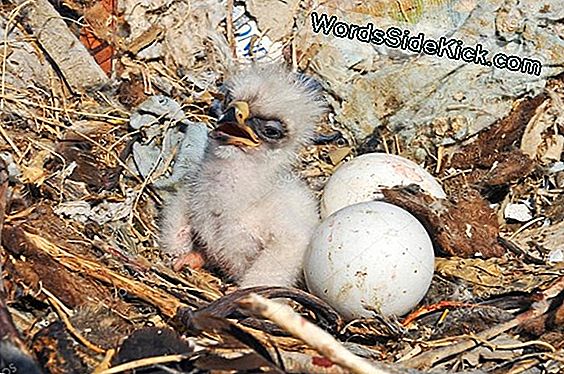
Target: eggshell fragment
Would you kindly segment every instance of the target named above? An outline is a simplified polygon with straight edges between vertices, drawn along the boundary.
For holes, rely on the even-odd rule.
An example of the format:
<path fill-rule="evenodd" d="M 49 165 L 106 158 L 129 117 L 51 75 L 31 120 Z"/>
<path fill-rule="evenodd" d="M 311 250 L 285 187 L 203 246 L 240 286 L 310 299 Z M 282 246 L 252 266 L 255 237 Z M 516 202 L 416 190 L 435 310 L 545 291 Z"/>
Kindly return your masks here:
<path fill-rule="evenodd" d="M 331 215 L 322 222 L 315 232 L 305 257 L 304 267 L 305 279 L 310 291 L 330 304 L 346 318 L 371 317 L 376 310 L 385 315 L 404 315 L 420 302 L 429 288 L 434 270 L 434 252 L 431 240 L 422 224 L 406 210 L 385 202 L 364 202 L 346 207 Z"/>
<path fill-rule="evenodd" d="M 340 209 L 346 206 L 361 202 L 382 199 L 381 189 L 397 186 L 406 186 L 412 184 L 418 184 L 422 190 L 437 198 L 445 199 L 446 195 L 441 186 L 427 171 L 412 161 L 399 156 L 380 153 L 368 153 L 355 158 L 350 161 L 340 165 L 329 179 L 325 187 L 321 203 L 321 214 L 322 218 L 326 217 Z"/>

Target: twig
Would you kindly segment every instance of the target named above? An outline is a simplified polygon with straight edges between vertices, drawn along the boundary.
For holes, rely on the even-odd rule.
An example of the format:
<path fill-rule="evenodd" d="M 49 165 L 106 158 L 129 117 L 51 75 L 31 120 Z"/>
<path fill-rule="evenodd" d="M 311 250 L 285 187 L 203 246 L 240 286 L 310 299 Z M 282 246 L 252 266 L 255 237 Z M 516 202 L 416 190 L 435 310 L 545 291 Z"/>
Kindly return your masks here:
<path fill-rule="evenodd" d="M 464 341 L 457 344 L 445 347 L 432 351 L 426 352 L 413 358 L 404 362 L 408 366 L 423 369 L 430 369 L 435 363 L 443 360 L 472 348 L 484 342 L 513 328 L 518 326 L 524 322 L 540 316 L 547 312 L 549 305 L 548 300 L 556 296 L 564 290 L 564 275 L 549 288 L 543 292 L 540 300 L 533 304 L 531 309 L 519 315 L 513 319 L 476 334 L 475 339 L 468 341 Z"/>
<path fill-rule="evenodd" d="M 103 371 L 108 369 L 111 365 L 111 361 L 116 352 L 115 349 L 112 348 L 107 350 L 105 356 L 101 362 L 95 367 L 93 372 L 91 373 L 94 374 L 99 374 Z"/>
<path fill-rule="evenodd" d="M 437 162 L 435 170 L 435 174 L 439 174 L 441 170 L 445 153 L 445 147 L 443 146 L 439 146 L 437 150 Z"/>
<path fill-rule="evenodd" d="M 397 371 L 385 367 L 381 364 L 373 363 L 350 352 L 330 334 L 308 321 L 298 314 L 289 306 L 275 302 L 255 294 L 251 294 L 246 298 L 238 302 L 240 306 L 263 317 L 268 319 L 289 332 L 294 336 L 302 340 L 328 359 L 332 362 L 350 370 L 352 373 L 375 374 L 387 374 L 394 373 Z"/>
<path fill-rule="evenodd" d="M 0 343 L 0 360 L 9 348 L 16 351 L 22 364 L 27 364 L 30 371 L 37 374 L 39 371 L 25 342 L 21 337 L 7 308 L 7 298 L 6 289 L 4 288 L 3 269 L 2 270 L 3 262 L 7 256 L 2 246 L 0 245 Z M 5 164 L 0 158 L 0 242 L 1 244 L 1 236 L 5 215 L 6 206 L 9 198 L 8 183 L 8 176 Z"/>
<path fill-rule="evenodd" d="M 540 216 L 526 223 L 522 226 L 509 237 L 509 240 L 513 240 L 516 236 L 522 232 L 536 223 L 545 219 L 545 217 L 544 216 Z"/>
<path fill-rule="evenodd" d="M 6 219 L 6 208 L 8 204 L 8 200 L 10 195 L 8 187 L 9 177 L 6 165 L 4 161 L 0 159 L 0 243 L 2 242 L 1 237 L 2 239 L 2 233 L 5 217 Z M 0 274 L 0 292 L 2 291 L 1 288 L 2 284 L 1 283 L 1 271 Z"/>
<path fill-rule="evenodd" d="M 234 4 L 234 0 L 227 0 L 226 8 L 226 29 L 228 42 L 233 58 L 237 59 L 236 51 L 236 47 L 233 28 L 233 16 Z"/>
<path fill-rule="evenodd" d="M 492 368 L 491 372 L 500 372 L 505 368 L 509 368 L 505 372 L 508 374 L 518 374 L 524 372 L 533 367 L 538 365 L 542 361 L 546 362 L 552 360 L 560 362 L 564 362 L 563 357 L 558 357 L 557 353 L 538 352 L 533 353 L 521 355 L 512 359 L 508 361 L 503 362 L 493 368 Z M 562 371 L 563 366 L 559 365 L 560 371 Z"/>
<path fill-rule="evenodd" d="M 76 256 L 51 242 L 39 235 L 33 234 L 29 232 L 25 232 L 25 237 L 39 249 L 43 251 L 67 268 L 71 270 L 96 279 L 105 283 L 109 283 L 116 287 L 136 296 L 154 306 L 158 308 L 163 315 L 170 318 L 176 315 L 177 309 L 185 305 L 176 298 L 158 289 L 154 289 L 139 281 L 131 279 L 107 268 L 101 267 L 99 263 L 90 260 L 86 258 Z"/>
<path fill-rule="evenodd" d="M 19 159 L 22 155 L 22 153 L 21 151 L 9 136 L 2 125 L 0 125 L 0 135 L 3 137 L 13 150 Z"/>
<path fill-rule="evenodd" d="M 21 10 L 32 2 L 32 0 L 28 0 L 19 5 L 12 10 L 8 17 L 4 31 L 4 44 L 2 60 L 2 70 L 0 88 L 0 112 L 4 110 L 4 105 L 5 101 L 4 97 L 6 84 L 6 64 L 8 57 L 8 37 L 10 25 L 12 24 Z M 21 152 L 17 146 L 8 135 L 5 130 L 3 126 L 0 126 L 0 133 L 2 136 L 14 151 L 18 157 L 21 157 Z"/>
<path fill-rule="evenodd" d="M 6 68 L 6 64 L 8 57 L 8 37 L 10 26 L 14 21 L 20 11 L 26 6 L 33 2 L 33 0 L 27 0 L 12 10 L 9 15 L 6 24 L 4 32 L 4 47 L 2 61 L 2 73 L 0 91 L 1 96 L 0 101 L 0 111 L 4 110 L 4 102 L 5 84 Z"/>
<path fill-rule="evenodd" d="M 72 131 L 82 138 L 86 140 L 94 145 L 111 157 L 125 170 L 134 178 L 139 182 L 142 183 L 143 181 L 120 157 L 119 155 L 112 151 L 113 146 L 109 149 L 94 139 L 70 126 L 60 123 L 53 122 L 52 124 L 61 128 Z M 100 114 L 75 111 L 71 109 L 61 108 L 39 104 L 26 100 L 21 100 L 20 102 L 25 105 L 30 105 L 45 110 L 52 110 L 62 112 L 66 114 L 72 113 L 76 115 L 80 115 L 110 120 L 128 121 L 123 119 L 123 118 Z M 13 97 L 8 99 L 16 101 Z M 0 131 L 3 129 L 0 125 Z M 1 95 L 0 98 L 4 98 Z"/>
<path fill-rule="evenodd" d="M 42 292 L 46 295 L 49 302 L 57 314 L 61 319 L 71 334 L 82 344 L 89 349 L 97 353 L 104 353 L 105 350 L 95 345 L 85 338 L 72 324 L 69 319 L 67 315 L 63 310 L 61 306 L 61 302 L 52 293 L 45 289 L 42 289 Z"/>
<path fill-rule="evenodd" d="M 45 110 L 50 110 L 58 112 L 71 113 L 78 116 L 82 116 L 90 118 L 99 119 L 103 119 L 117 121 L 121 123 L 127 123 L 129 119 L 121 117 L 109 115 L 109 114 L 94 113 L 65 108 L 61 108 L 56 106 L 51 105 L 47 105 L 39 103 L 29 100 L 17 98 L 11 95 L 0 94 L 0 99 L 14 102 L 19 103 L 23 105 L 30 106 Z"/>
<path fill-rule="evenodd" d="M 128 362 L 123 364 L 118 365 L 109 369 L 98 372 L 98 374 L 113 374 L 122 372 L 147 366 L 159 364 L 175 362 L 179 362 L 191 356 L 191 354 L 177 354 L 175 355 L 157 356 L 145 358 Z"/>
<path fill-rule="evenodd" d="M 456 308 L 473 307 L 477 305 L 475 304 L 456 301 L 445 301 L 447 300 L 430 305 L 426 306 L 414 311 L 407 315 L 401 324 L 404 326 L 408 326 L 409 325 L 422 315 L 433 312 L 438 310 L 450 308 Z"/>

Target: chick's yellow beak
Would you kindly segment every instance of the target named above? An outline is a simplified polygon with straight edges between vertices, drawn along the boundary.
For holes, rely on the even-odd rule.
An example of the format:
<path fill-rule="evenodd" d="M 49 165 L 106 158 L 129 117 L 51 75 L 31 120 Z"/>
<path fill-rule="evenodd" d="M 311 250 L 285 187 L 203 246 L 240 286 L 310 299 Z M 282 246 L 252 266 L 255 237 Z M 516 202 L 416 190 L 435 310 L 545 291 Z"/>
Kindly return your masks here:
<path fill-rule="evenodd" d="M 251 147 L 256 147 L 260 144 L 260 140 L 251 127 L 246 124 L 247 119 L 249 118 L 250 112 L 249 105 L 243 101 L 236 101 L 230 105 L 230 106 L 217 121 L 217 126 L 212 133 L 212 137 L 213 137 L 224 144 Z"/>

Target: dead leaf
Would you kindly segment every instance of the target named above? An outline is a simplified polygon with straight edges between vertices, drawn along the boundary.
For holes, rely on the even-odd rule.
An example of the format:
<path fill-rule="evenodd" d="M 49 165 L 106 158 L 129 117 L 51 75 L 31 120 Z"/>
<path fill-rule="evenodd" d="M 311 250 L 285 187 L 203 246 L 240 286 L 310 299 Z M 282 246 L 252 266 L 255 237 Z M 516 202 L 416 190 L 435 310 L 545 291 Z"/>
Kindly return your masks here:
<path fill-rule="evenodd" d="M 559 134 L 557 135 L 552 135 L 546 139 L 547 149 L 541 157 L 541 159 L 544 163 L 548 163 L 554 161 L 560 161 L 564 148 L 564 136 Z"/>
<path fill-rule="evenodd" d="M 522 138 L 521 143 L 520 149 L 526 154 L 530 156 L 531 158 L 535 158 L 538 154 L 538 147 L 542 144 L 543 140 L 542 135 L 551 124 L 551 123 L 542 120 L 542 114 L 547 106 L 549 101 L 545 101 L 538 107 L 534 115 L 528 123 Z"/>
<path fill-rule="evenodd" d="M 37 186 L 41 186 L 47 177 L 46 171 L 43 167 L 48 158 L 51 153 L 47 150 L 41 150 L 33 156 L 33 157 L 27 164 L 22 166 L 21 182 L 28 184 L 33 184 Z"/>
<path fill-rule="evenodd" d="M 337 165 L 345 158 L 351 153 L 352 148 L 350 147 L 340 147 L 342 148 L 337 148 L 329 152 L 329 158 L 330 158 L 333 165 Z"/>

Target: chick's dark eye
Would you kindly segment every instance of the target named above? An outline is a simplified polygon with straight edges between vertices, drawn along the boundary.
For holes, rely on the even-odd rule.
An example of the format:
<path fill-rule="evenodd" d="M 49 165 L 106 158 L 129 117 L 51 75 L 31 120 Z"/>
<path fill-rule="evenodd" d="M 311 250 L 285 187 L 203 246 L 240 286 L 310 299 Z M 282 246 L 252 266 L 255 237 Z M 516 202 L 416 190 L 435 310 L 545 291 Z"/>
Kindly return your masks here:
<path fill-rule="evenodd" d="M 251 124 L 258 136 L 262 138 L 267 141 L 274 141 L 282 139 L 285 135 L 285 128 L 283 124 L 279 121 L 275 120 L 265 120 L 254 118 L 250 120 Z"/>
<path fill-rule="evenodd" d="M 264 127 L 263 132 L 266 137 L 274 139 L 279 139 L 283 136 L 282 131 L 275 127 L 266 125 L 268 126 L 266 126 Z"/>

